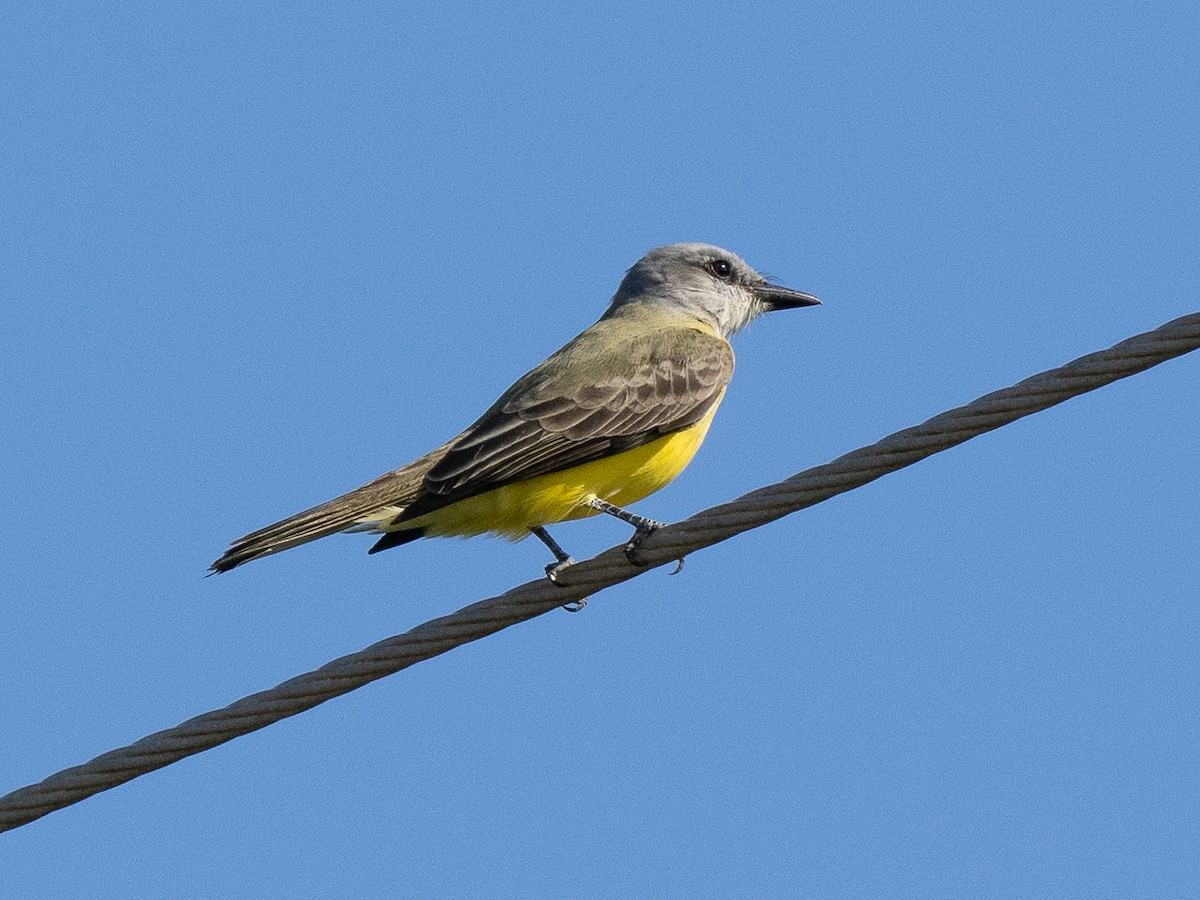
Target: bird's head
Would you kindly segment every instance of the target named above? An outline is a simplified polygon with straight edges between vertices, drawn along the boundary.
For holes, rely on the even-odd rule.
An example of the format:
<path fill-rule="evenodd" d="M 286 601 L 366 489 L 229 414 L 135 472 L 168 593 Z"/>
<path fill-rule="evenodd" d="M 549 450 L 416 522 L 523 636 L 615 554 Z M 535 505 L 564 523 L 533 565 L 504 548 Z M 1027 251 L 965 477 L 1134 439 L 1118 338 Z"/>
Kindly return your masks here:
<path fill-rule="evenodd" d="M 809 294 L 772 284 L 735 254 L 716 246 L 700 243 L 682 243 L 663 246 L 651 250 L 629 269 L 612 300 L 608 314 L 636 305 L 692 316 L 704 320 L 727 338 L 764 312 L 820 304 L 818 299 Z"/>

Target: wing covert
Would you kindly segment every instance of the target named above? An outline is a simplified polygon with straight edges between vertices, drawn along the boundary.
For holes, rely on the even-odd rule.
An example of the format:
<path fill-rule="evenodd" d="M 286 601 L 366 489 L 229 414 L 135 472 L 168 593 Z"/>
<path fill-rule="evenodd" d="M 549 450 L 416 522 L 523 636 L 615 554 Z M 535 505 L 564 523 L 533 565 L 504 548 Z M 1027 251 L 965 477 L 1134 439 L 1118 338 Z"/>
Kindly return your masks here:
<path fill-rule="evenodd" d="M 636 447 L 699 422 L 720 397 L 734 370 L 734 355 L 727 341 L 697 329 L 672 328 L 641 335 L 616 343 L 602 339 L 592 342 L 604 348 L 600 352 L 578 339 L 520 380 L 456 441 L 442 459 L 427 473 L 421 498 L 405 511 L 402 521 L 511 482 L 554 472 Z"/>

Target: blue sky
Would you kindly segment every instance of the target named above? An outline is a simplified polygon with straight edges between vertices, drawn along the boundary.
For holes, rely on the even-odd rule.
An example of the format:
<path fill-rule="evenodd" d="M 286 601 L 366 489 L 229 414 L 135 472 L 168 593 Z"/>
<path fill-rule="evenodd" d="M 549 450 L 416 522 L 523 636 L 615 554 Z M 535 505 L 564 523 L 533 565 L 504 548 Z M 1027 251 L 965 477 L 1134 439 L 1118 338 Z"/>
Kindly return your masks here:
<path fill-rule="evenodd" d="M 5 11 L 0 148 L 1 497 L 6 568 L 0 616 L 0 791 L 14 789 L 537 575 L 547 556 L 538 543 L 427 541 L 368 558 L 369 537 L 340 535 L 209 580 L 200 576 L 229 540 L 416 457 L 468 424 L 509 382 L 596 318 L 628 266 L 655 244 L 695 239 L 725 245 L 782 282 L 820 295 L 824 306 L 765 319 L 737 339 L 738 373 L 706 444 L 687 473 L 637 511 L 674 520 L 840 454 L 989 391 L 1200 308 L 1200 11 L 1195 4 L 706 4 L 474 5 L 25 4 Z M 0 863 L 13 896 L 1185 896 L 1200 893 L 1200 714 L 1198 357 L 1183 357 L 691 558 L 678 578 L 657 571 L 596 597 L 584 613 L 548 615 L 0 836 Z M 555 531 L 577 557 L 622 541 L 624 526 L 592 520 Z"/>

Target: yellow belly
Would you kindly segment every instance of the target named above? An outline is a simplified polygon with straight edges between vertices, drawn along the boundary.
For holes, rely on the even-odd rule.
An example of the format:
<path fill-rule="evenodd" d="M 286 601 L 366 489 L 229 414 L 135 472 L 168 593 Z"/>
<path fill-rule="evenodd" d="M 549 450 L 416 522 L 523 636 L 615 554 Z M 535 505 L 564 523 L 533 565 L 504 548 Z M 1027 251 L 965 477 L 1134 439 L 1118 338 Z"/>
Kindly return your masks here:
<path fill-rule="evenodd" d="M 706 416 L 694 425 L 636 448 L 561 471 L 516 482 L 447 506 L 403 523 L 405 528 L 424 528 L 426 536 L 473 536 L 490 532 L 514 539 L 525 537 L 531 527 L 587 517 L 598 513 L 587 504 L 597 497 L 618 506 L 627 506 L 664 487 L 683 471 L 703 441 L 721 398 L 719 396 Z"/>

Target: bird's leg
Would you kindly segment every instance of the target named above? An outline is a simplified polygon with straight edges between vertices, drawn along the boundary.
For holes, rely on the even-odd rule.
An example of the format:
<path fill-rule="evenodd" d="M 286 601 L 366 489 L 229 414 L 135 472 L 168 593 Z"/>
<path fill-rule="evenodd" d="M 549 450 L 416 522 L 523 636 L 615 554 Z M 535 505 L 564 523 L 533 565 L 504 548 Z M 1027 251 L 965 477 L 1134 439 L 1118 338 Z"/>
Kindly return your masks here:
<path fill-rule="evenodd" d="M 575 563 L 574 559 L 566 553 L 542 526 L 534 526 L 530 529 L 533 534 L 547 546 L 555 557 L 556 562 L 549 564 L 545 567 L 546 574 L 551 583 L 558 585 L 557 576 L 565 569 Z M 587 605 L 587 597 L 579 600 L 564 604 L 563 608 L 572 612 L 577 612 Z"/>
<path fill-rule="evenodd" d="M 594 498 L 588 503 L 591 507 L 599 511 L 613 516 L 635 527 L 635 532 L 624 548 L 625 557 L 633 564 L 639 566 L 646 565 L 637 559 L 637 548 L 643 539 L 657 529 L 664 527 L 666 523 L 634 514 L 624 509 L 599 498 Z M 679 568 L 683 568 L 681 559 Z"/>
<path fill-rule="evenodd" d="M 545 566 L 546 575 L 551 582 L 555 582 L 558 574 L 567 567 L 575 563 L 574 559 L 566 553 L 542 526 L 533 526 L 530 530 L 535 536 L 547 546 L 555 557 L 556 562 Z"/>

